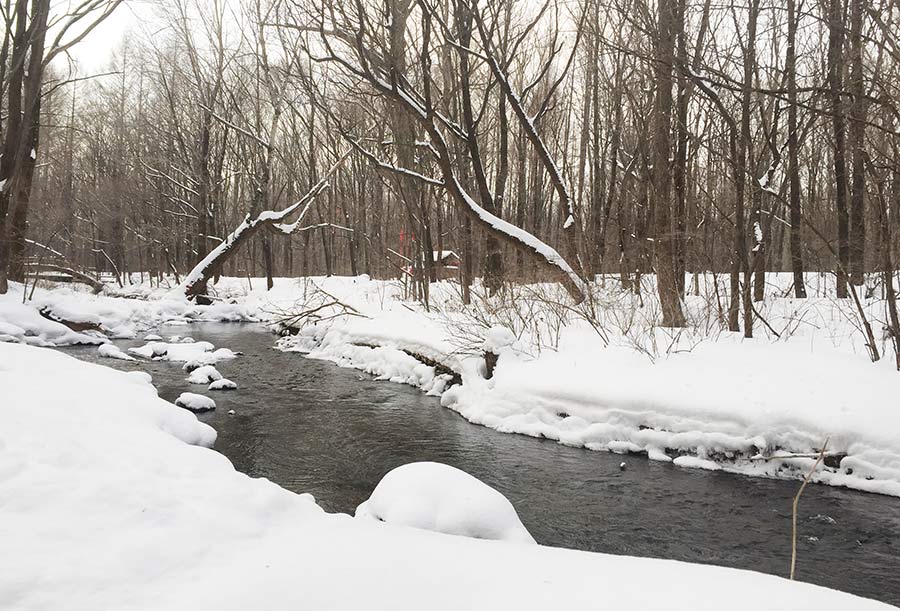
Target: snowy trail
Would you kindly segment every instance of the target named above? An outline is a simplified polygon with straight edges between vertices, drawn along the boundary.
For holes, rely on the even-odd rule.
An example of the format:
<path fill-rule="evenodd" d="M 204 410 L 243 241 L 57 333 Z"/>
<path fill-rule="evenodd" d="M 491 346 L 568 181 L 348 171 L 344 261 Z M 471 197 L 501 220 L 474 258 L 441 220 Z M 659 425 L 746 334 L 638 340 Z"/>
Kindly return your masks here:
<path fill-rule="evenodd" d="M 783 609 L 881 609 L 889 606 L 830 590 L 755 573 L 668 561 L 611 556 L 442 535 L 419 530 L 355 521 L 346 516 L 324 514 L 308 496 L 295 495 L 267 481 L 241 475 L 222 455 L 194 444 L 210 444 L 214 433 L 192 415 L 159 399 L 144 374 L 118 372 L 44 349 L 0 343 L 0 385 L 4 390 L 0 419 L 0 449 L 4 457 L 0 480 L 0 525 L 5 548 L 15 552 L 0 556 L 0 599 L 10 609 L 241 609 L 265 604 L 266 608 L 366 609 L 545 609 L 549 606 L 722 609 L 758 610 L 760 592 Z"/>

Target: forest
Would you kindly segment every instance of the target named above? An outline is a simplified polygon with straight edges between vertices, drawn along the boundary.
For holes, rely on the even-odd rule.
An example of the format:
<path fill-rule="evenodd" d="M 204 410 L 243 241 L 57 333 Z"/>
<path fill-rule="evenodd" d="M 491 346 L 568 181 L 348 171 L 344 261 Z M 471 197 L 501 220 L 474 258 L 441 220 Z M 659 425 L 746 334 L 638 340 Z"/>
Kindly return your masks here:
<path fill-rule="evenodd" d="M 833 274 L 836 299 L 876 293 L 887 302 L 886 328 L 897 334 L 895 262 L 900 249 L 899 48 L 897 30 L 900 9 L 893 0 L 833 0 L 715 4 L 709 0 L 599 0 L 475 3 L 469 0 L 350 2 L 176 0 L 154 7 L 152 21 L 133 28 L 100 74 L 82 74 L 66 57 L 68 42 L 45 36 L 62 26 L 46 22 L 46 5 L 21 0 L 9 5 L 2 54 L 3 112 L 0 284 L 59 266 L 91 276 L 112 272 L 121 282 L 185 275 L 243 221 L 264 211 L 284 209 L 319 184 L 300 222 L 266 223 L 214 272 L 234 276 L 358 275 L 407 279 L 412 293 L 427 303 L 429 282 L 437 278 L 436 252 L 454 251 L 464 302 L 476 277 L 492 293 L 511 283 L 560 280 L 576 302 L 584 299 L 585 282 L 601 275 L 639 293 L 644 274 L 656 277 L 664 327 L 685 325 L 682 297 L 701 290 L 697 277 L 714 271 L 721 324 L 750 338 L 760 323 L 753 304 L 766 298 L 766 274 L 788 271 L 795 298 L 807 296 L 805 271 Z M 75 29 L 101 20 L 118 2 L 95 0 L 70 19 Z"/>
<path fill-rule="evenodd" d="M 8 0 L 0 0 L 5 29 L 0 51 L 0 541 L 0 605 L 3 609 L 475 611 L 620 610 L 888 610 L 900 605 L 900 314 L 900 0 Z"/>

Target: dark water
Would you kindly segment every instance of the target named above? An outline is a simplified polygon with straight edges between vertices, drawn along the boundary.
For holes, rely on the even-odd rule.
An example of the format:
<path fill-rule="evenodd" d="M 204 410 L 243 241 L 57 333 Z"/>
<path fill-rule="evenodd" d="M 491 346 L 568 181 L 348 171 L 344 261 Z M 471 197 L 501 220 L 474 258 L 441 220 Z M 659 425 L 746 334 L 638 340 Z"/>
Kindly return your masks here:
<path fill-rule="evenodd" d="M 542 544 L 618 554 L 660 557 L 750 569 L 785 576 L 789 573 L 792 498 L 800 484 L 682 468 L 637 457 L 568 448 L 549 441 L 501 433 L 471 424 L 414 388 L 373 380 L 359 372 L 272 349 L 275 337 L 258 326 L 210 323 L 162 328 L 160 335 L 188 335 L 245 353 L 216 367 L 240 386 L 237 391 L 207 393 L 219 404 L 216 411 L 200 417 L 219 431 L 216 447 L 246 474 L 265 477 L 291 490 L 312 493 L 327 511 L 353 512 L 387 471 L 406 462 L 428 460 L 454 465 L 495 487 L 510 499 L 530 533 Z M 811 484 L 802 497 L 800 508 L 797 579 L 900 605 L 900 499 Z M 69 354 L 122 369 L 138 369 L 150 372 L 162 397 L 173 401 L 182 391 L 206 392 L 203 386 L 188 385 L 179 364 L 163 362 L 130 363 L 96 358 L 96 348 L 65 348 Z M 118 342 L 123 348 L 143 342 Z"/>

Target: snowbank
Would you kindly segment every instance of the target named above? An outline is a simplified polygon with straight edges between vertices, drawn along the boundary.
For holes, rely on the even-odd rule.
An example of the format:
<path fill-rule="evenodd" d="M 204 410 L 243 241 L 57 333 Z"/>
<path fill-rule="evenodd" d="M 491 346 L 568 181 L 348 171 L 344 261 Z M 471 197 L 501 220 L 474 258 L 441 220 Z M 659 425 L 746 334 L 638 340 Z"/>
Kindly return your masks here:
<path fill-rule="evenodd" d="M 166 289 L 131 286 L 96 296 L 67 288 L 36 290 L 33 307 L 21 305 L 21 284 L 0 300 L 0 339 L 47 345 L 106 341 L 101 337 L 79 333 L 41 317 L 36 308 L 45 306 L 68 320 L 96 323 L 107 333 L 143 330 L 165 321 L 186 323 L 197 320 L 275 320 L 302 304 L 320 306 L 336 298 L 353 309 L 334 318 L 335 308 L 318 310 L 320 317 L 279 342 L 279 347 L 371 373 L 381 379 L 413 385 L 442 398 L 442 403 L 472 421 L 501 431 L 543 437 L 590 449 L 640 453 L 686 467 L 716 467 L 749 475 L 800 478 L 828 438 L 828 459 L 814 478 L 820 482 L 900 496 L 900 436 L 900 409 L 896 408 L 900 377 L 887 358 L 873 366 L 855 324 L 853 305 L 834 300 L 827 281 L 811 273 L 808 300 L 784 298 L 790 275 L 769 274 L 770 295 L 756 306 L 778 337 L 758 325 L 758 339 L 748 340 L 720 330 L 714 293 L 722 284 L 705 277 L 706 295 L 688 297 L 686 312 L 692 328 L 675 333 L 654 326 L 658 311 L 650 284 L 641 298 L 617 289 L 614 279 L 595 287 L 596 312 L 609 346 L 580 313 L 552 306 L 567 298 L 544 285 L 526 285 L 516 303 L 478 296 L 471 306 L 461 305 L 453 282 L 432 285 L 430 310 L 404 299 L 400 283 L 358 278 L 276 279 L 272 292 L 261 281 L 225 278 L 214 287 L 221 301 L 209 306 L 196 306 Z M 236 356 L 231 350 L 177 337 L 165 342 L 151 340 L 131 353 L 182 362 L 188 371 Z M 877 330 L 882 301 L 864 296 L 864 307 Z M 485 380 L 484 349 L 500 354 L 490 380 Z M 318 286 L 328 293 L 317 302 Z"/>
<path fill-rule="evenodd" d="M 609 345 L 581 318 L 553 327 L 550 313 L 525 300 L 509 319 L 528 321 L 520 341 L 511 330 L 497 323 L 487 306 L 502 312 L 504 305 L 460 306 L 444 284 L 432 285 L 432 311 L 402 301 L 382 283 L 361 279 L 328 278 L 314 281 L 359 313 L 305 326 L 295 335 L 280 340 L 279 347 L 368 372 L 380 378 L 413 385 L 442 397 L 442 404 L 471 421 L 504 432 L 547 438 L 586 449 L 639 453 L 684 467 L 715 468 L 756 476 L 800 478 L 810 469 L 827 438 L 827 459 L 814 476 L 814 481 L 900 497 L 900 411 L 896 398 L 900 392 L 900 377 L 888 357 L 876 364 L 869 362 L 845 305 L 821 297 L 802 301 L 770 296 L 765 314 L 783 337 L 745 340 L 733 333 L 705 334 L 695 329 L 677 333 L 655 328 L 636 338 L 630 318 L 618 334 L 608 331 Z M 608 322 L 642 312 L 636 303 L 613 303 L 613 295 L 603 311 Z M 501 355 L 490 380 L 485 380 L 484 350 Z M 459 375 L 462 383 L 451 385 L 451 377 L 425 362 L 439 363 Z M 687 311 L 697 321 L 699 304 L 694 298 Z M 866 305 L 876 321 L 877 302 Z M 544 350 L 533 350 L 538 340 L 545 342 Z"/>
<path fill-rule="evenodd" d="M 76 344 L 100 344 L 104 342 L 102 338 L 73 331 L 64 325 L 41 316 L 37 308 L 22 303 L 21 291 L 15 291 L 15 284 L 8 293 L 0 296 L 0 342 L 16 342 L 39 346 L 71 345 Z"/>
<path fill-rule="evenodd" d="M 661 560 L 622 557 L 444 535 L 324 514 L 309 495 L 295 495 L 269 482 L 238 473 L 224 456 L 195 444 L 212 444 L 214 433 L 191 414 L 159 399 L 144 373 L 128 374 L 81 362 L 50 350 L 0 343 L 0 533 L 6 553 L 0 554 L 0 598 L 7 609 L 239 610 L 261 606 L 271 610 L 306 609 L 417 610 L 595 608 L 666 610 L 674 609 L 756 611 L 762 605 L 791 610 L 840 608 L 855 611 L 889 609 L 887 605 L 818 587 L 751 572 Z M 60 383 L 46 385 L 49 376 Z"/>
<path fill-rule="evenodd" d="M 355 513 L 356 518 L 373 520 L 448 534 L 485 539 L 535 543 L 534 539 L 521 522 L 513 506 L 502 494 L 476 478 L 452 466 L 430 462 L 419 462 L 398 466 L 383 477 L 368 500 L 358 506 Z"/>

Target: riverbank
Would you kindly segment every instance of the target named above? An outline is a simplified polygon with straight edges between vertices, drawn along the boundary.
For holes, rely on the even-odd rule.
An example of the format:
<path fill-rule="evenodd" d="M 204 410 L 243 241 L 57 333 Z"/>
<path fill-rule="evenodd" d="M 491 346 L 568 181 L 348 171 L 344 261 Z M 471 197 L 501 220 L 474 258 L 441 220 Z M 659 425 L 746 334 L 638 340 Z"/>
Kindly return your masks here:
<path fill-rule="evenodd" d="M 0 386 L 4 390 L 0 421 L 0 447 L 4 456 L 0 490 L 3 539 L 9 552 L 0 559 L 0 600 L 12 609 L 238 609 L 263 605 L 267 608 L 376 609 L 545 608 L 549 605 L 626 608 L 757 609 L 760 591 L 775 608 L 812 609 L 823 605 L 861 610 L 891 607 L 838 592 L 750 572 L 666 561 L 605 555 L 462 538 L 356 520 L 322 512 L 310 496 L 291 493 L 263 479 L 253 479 L 235 471 L 226 458 L 202 446 L 211 444 L 214 433 L 191 414 L 159 398 L 144 374 L 119 372 L 82 362 L 50 350 L 0 342 Z"/>
<path fill-rule="evenodd" d="M 766 325 L 757 327 L 757 339 L 748 340 L 719 330 L 716 278 L 702 278 L 699 295 L 686 298 L 690 327 L 677 331 L 656 326 L 657 311 L 651 285 L 639 296 L 619 290 L 613 280 L 597 285 L 588 306 L 571 308 L 557 286 L 532 285 L 515 289 L 519 293 L 490 298 L 475 292 L 472 305 L 462 305 L 455 283 L 432 284 L 429 309 L 404 297 L 400 283 L 357 278 L 276 279 L 275 289 L 265 292 L 264 280 L 223 279 L 216 287 L 220 300 L 211 306 L 195 306 L 166 289 L 136 285 L 95 296 L 64 289 L 37 291 L 34 303 L 70 321 L 95 323 L 110 337 L 137 337 L 164 321 L 237 320 L 269 321 L 296 333 L 279 341 L 278 346 L 423 389 L 472 422 L 506 432 L 542 437 L 587 449 L 638 453 L 683 467 L 730 471 L 746 475 L 798 479 L 812 468 L 827 439 L 826 458 L 813 475 L 814 481 L 900 497 L 900 410 L 896 402 L 900 379 L 889 357 L 871 364 L 851 304 L 832 300 L 827 278 L 809 275 L 810 299 L 796 300 L 785 297 L 787 278 L 771 274 L 770 295 L 756 306 Z M 486 378 L 483 349 L 489 335 L 499 356 L 493 376 Z M 881 302 L 872 295 L 863 302 L 870 320 L 877 324 Z M 18 336 L 39 343 L 43 334 Z"/>
<path fill-rule="evenodd" d="M 460 305 L 451 285 L 433 285 L 431 311 L 400 299 L 380 282 L 333 278 L 314 281 L 329 297 L 310 297 L 293 311 L 313 308 L 332 298 L 343 305 L 317 311 L 323 322 L 304 320 L 296 335 L 283 339 L 279 346 L 422 388 L 470 421 L 502 431 L 552 439 L 567 445 L 624 453 L 639 453 L 684 467 L 724 470 L 754 476 L 800 479 L 811 469 L 827 440 L 824 462 L 817 467 L 813 481 L 900 497 L 900 410 L 897 401 L 900 378 L 889 357 L 872 364 L 853 321 L 851 306 L 822 297 L 803 300 L 775 297 L 759 305 L 769 325 L 782 330 L 779 337 L 765 335 L 751 340 L 712 329 L 710 302 L 697 297 L 687 299 L 693 326 L 682 331 L 653 327 L 653 302 L 638 306 L 634 297 L 599 287 L 594 314 L 564 309 L 564 298 L 552 287 L 527 287 L 534 292 L 517 300 L 484 298 L 470 306 Z M 493 375 L 487 379 L 482 351 L 486 346 L 500 354 Z M 498 324 L 512 332 L 497 346 Z M 877 300 L 867 303 L 871 320 L 877 320 Z M 462 384 L 450 385 L 456 375 Z M 422 362 L 444 365 L 436 369 Z"/>

